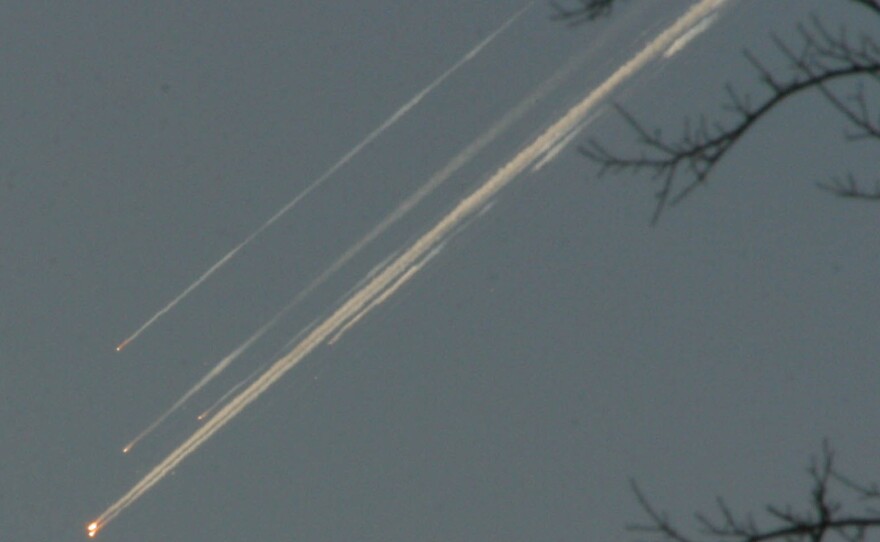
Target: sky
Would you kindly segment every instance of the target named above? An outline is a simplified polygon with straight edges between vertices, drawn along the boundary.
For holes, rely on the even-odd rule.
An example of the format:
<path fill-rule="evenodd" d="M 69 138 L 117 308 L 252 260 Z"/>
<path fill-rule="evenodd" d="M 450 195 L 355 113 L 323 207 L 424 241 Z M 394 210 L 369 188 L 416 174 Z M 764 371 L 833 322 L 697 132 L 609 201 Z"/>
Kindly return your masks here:
<path fill-rule="evenodd" d="M 654 187 L 644 175 L 602 176 L 575 149 L 590 138 L 637 152 L 632 134 L 608 106 L 612 101 L 673 134 L 688 113 L 717 112 L 726 82 L 760 93 L 741 51 L 747 47 L 771 65 L 781 63 L 768 36 L 790 37 L 811 12 L 855 32 L 865 17 L 848 2 L 833 10 L 820 0 L 729 1 L 714 24 L 674 57 L 652 62 L 615 90 L 575 141 L 538 171 L 527 169 L 460 228 L 414 276 L 331 345 L 323 343 L 97 534 L 100 540 L 635 540 L 624 525 L 643 519 L 628 484 L 631 479 L 683 524 L 723 494 L 733 509 L 758 512 L 767 502 L 805 504 L 809 485 L 803 469 L 826 437 L 838 452 L 839 467 L 857 479 L 876 480 L 880 369 L 877 204 L 837 200 L 814 185 L 849 170 L 865 175 L 876 171 L 876 148 L 843 142 L 844 123 L 818 96 L 805 95 L 769 116 L 731 152 L 706 185 L 651 226 Z M 549 3 L 538 2 L 120 353 L 116 346 L 525 4 L 521 1 L 400 3 L 376 0 L 356 3 L 68 3 L 56 6 L 9 2 L 0 6 L 0 139 L 0 525 L 9 540 L 84 540 L 86 527 L 198 428 L 197 415 L 258 368 L 278 360 L 280 349 L 304 328 L 332 312 L 373 268 L 407 247 L 681 15 L 692 1 L 623 2 L 610 18 L 572 28 L 555 20 Z M 121 448 L 450 161 L 488 131 L 495 135 L 438 188 L 312 291 L 224 372 L 126 455 Z"/>

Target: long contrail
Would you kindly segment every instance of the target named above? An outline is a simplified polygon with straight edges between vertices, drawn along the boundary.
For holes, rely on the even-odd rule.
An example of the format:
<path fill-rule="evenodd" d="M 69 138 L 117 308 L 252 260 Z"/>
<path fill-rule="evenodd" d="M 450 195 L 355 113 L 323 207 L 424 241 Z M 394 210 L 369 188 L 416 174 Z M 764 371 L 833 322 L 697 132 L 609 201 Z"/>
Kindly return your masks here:
<path fill-rule="evenodd" d="M 383 303 L 388 299 L 414 275 L 432 259 L 442 251 L 448 239 L 444 239 L 443 242 L 434 247 L 426 256 L 416 263 L 412 265 L 404 272 L 397 277 L 384 291 L 376 292 L 375 296 L 368 304 L 341 326 L 327 342 L 328 345 L 333 345 L 350 329 L 355 326 L 358 322 L 377 306 Z"/>
<path fill-rule="evenodd" d="M 305 189 L 280 209 L 265 222 L 208 269 L 180 293 L 145 322 L 127 338 L 117 345 L 116 350 L 121 351 L 161 317 L 172 309 L 218 270 L 231 260 L 237 253 L 288 212 L 331 177 L 383 133 L 396 123 L 430 93 L 476 56 L 511 25 L 534 4 L 532 0 L 515 13 L 449 68 L 420 91 L 351 149 Z"/>
<path fill-rule="evenodd" d="M 663 57 L 668 59 L 675 55 L 686 47 L 692 41 L 701 34 L 709 29 L 718 17 L 718 12 L 711 14 L 698 22 L 694 25 L 686 32 L 672 43 L 668 49 L 664 52 Z"/>
<path fill-rule="evenodd" d="M 531 167 L 531 172 L 535 172 L 539 171 L 546 165 L 551 162 L 587 127 L 603 113 L 604 108 L 599 108 L 575 127 L 559 141 L 553 144 L 553 146 L 542 152 L 543 156 Z"/>
<path fill-rule="evenodd" d="M 200 414 L 195 418 L 199 421 L 204 419 L 227 399 L 253 379 L 262 371 L 265 365 L 262 365 L 253 370 L 248 376 L 241 380 L 229 389 Z"/>
<path fill-rule="evenodd" d="M 554 90 L 572 72 L 581 65 L 587 55 L 582 53 L 570 61 L 552 77 L 543 83 L 532 93 L 521 101 L 429 178 L 430 179 L 340 256 L 326 269 L 303 289 L 284 307 L 221 360 L 152 423 L 123 448 L 123 453 L 127 453 L 141 440 L 147 436 L 205 386 L 218 376 L 249 348 L 266 334 L 287 314 L 371 243 L 406 215 L 511 126 L 518 121 L 549 93 Z M 364 283 L 391 260 L 392 254 L 365 277 Z M 291 342 L 300 339 L 298 334 Z M 361 288 L 360 282 L 353 290 Z"/>
<path fill-rule="evenodd" d="M 462 222 L 479 211 L 502 189 L 584 119 L 592 109 L 649 62 L 657 58 L 684 32 L 695 22 L 723 4 L 728 0 L 701 0 L 633 57 L 492 175 L 486 182 L 462 201 L 391 263 L 310 332 L 288 353 L 272 364 L 267 370 L 224 406 L 119 499 L 86 527 L 89 536 L 93 536 L 120 513 L 136 501 L 286 373 L 329 338 L 373 299 L 445 239 Z"/>
<path fill-rule="evenodd" d="M 237 347 L 223 358 L 194 385 L 188 390 L 170 407 L 165 411 L 126 445 L 121 451 L 128 454 L 139 442 L 150 434 L 157 428 L 170 416 L 185 404 L 189 399 L 217 377 L 245 351 L 275 325 L 283 314 L 279 313 L 261 327 Z"/>

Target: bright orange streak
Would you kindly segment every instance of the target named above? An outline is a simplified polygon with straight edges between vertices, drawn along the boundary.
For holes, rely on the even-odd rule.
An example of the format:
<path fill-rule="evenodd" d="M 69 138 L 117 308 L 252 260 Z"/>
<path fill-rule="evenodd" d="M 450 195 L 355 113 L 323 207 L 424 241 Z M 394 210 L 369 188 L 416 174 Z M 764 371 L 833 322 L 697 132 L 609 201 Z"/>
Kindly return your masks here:
<path fill-rule="evenodd" d="M 94 538 L 96 535 L 100 527 L 99 523 L 96 521 L 91 522 L 87 527 L 87 533 L 90 538 Z"/>
<path fill-rule="evenodd" d="M 117 352 L 121 352 L 127 345 L 130 341 L 132 339 L 127 339 L 123 341 L 118 345 L 117 345 L 115 349 Z"/>

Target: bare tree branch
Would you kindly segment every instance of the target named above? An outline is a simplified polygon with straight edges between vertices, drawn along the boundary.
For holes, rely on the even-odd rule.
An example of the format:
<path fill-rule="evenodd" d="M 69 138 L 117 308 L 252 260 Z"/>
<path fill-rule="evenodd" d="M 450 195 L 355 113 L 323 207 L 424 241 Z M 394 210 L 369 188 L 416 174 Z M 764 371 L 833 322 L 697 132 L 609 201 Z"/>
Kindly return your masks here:
<path fill-rule="evenodd" d="M 562 6 L 554 0 L 551 0 L 550 4 L 557 13 L 551 19 L 567 21 L 570 26 L 576 26 L 586 22 L 594 20 L 611 13 L 615 0 L 578 0 L 580 5 L 573 8 L 567 8 Z"/>
<path fill-rule="evenodd" d="M 831 183 L 817 183 L 818 187 L 831 193 L 839 197 L 869 200 L 880 200 L 880 180 L 877 180 L 873 189 L 865 189 L 855 178 L 852 174 L 848 174 L 844 181 L 838 178 L 832 179 Z"/>
<path fill-rule="evenodd" d="M 818 91 L 841 116 L 849 127 L 844 135 L 846 141 L 880 143 L 880 108 L 869 99 L 880 89 L 880 45 L 867 33 L 851 38 L 844 28 L 832 33 L 818 17 L 811 17 L 809 25 L 797 25 L 797 48 L 774 35 L 771 39 L 791 70 L 792 75 L 780 75 L 784 70 L 772 71 L 747 49 L 743 54 L 756 72 L 758 82 L 768 93 L 758 101 L 727 84 L 723 110 L 734 117 L 731 121 L 709 120 L 704 116 L 686 118 L 681 136 L 669 139 L 658 129 L 648 129 L 642 122 L 621 106 L 615 107 L 635 135 L 642 150 L 636 155 L 622 154 L 593 139 L 579 148 L 580 152 L 600 166 L 599 174 L 629 172 L 636 173 L 645 172 L 660 185 L 655 195 L 657 202 L 651 223 L 656 223 L 667 206 L 679 203 L 705 182 L 729 151 L 759 122 L 780 106 L 806 91 Z M 842 197 L 880 201 L 880 179 L 875 190 L 863 188 L 850 173 L 845 181 L 834 180 L 830 183 L 819 183 L 820 188 Z M 567 16 L 593 18 L 610 8 L 602 2 L 580 0 L 595 10 L 576 9 L 566 12 Z M 880 0 L 851 0 L 870 9 L 880 15 Z M 845 94 L 840 91 L 840 83 L 848 83 L 851 90 Z M 866 93 L 865 84 L 872 84 L 872 94 Z"/>
<path fill-rule="evenodd" d="M 644 495 L 635 481 L 631 480 L 631 487 L 643 511 L 649 516 L 651 523 L 646 525 L 638 524 L 632 524 L 627 526 L 628 530 L 640 532 L 654 533 L 662 535 L 663 540 L 678 542 L 696 542 L 685 536 L 674 528 L 664 513 L 656 511 Z"/>
<path fill-rule="evenodd" d="M 862 5 L 874 11 L 878 15 L 880 15 L 880 0 L 851 0 L 858 4 Z"/>
<path fill-rule="evenodd" d="M 765 542 L 778 540 L 785 542 L 824 542 L 831 534 L 849 542 L 864 542 L 867 531 L 880 528 L 880 512 L 867 508 L 859 514 L 844 513 L 842 503 L 829 496 L 833 481 L 862 500 L 880 500 L 880 491 L 876 484 L 866 486 L 855 483 L 836 471 L 834 464 L 834 452 L 826 441 L 823 445 L 821 456 L 813 459 L 807 471 L 812 483 L 808 508 L 804 511 L 796 511 L 790 506 L 780 507 L 770 504 L 764 511 L 777 524 L 768 528 L 761 528 L 750 515 L 739 520 L 722 498 L 717 500 L 719 520 L 713 520 L 701 513 L 696 513 L 696 520 L 702 534 L 710 537 L 738 542 Z M 640 507 L 649 519 L 649 523 L 628 526 L 629 530 L 653 534 L 655 542 L 695 542 L 673 525 L 665 514 L 657 511 L 634 481 L 630 484 Z"/>

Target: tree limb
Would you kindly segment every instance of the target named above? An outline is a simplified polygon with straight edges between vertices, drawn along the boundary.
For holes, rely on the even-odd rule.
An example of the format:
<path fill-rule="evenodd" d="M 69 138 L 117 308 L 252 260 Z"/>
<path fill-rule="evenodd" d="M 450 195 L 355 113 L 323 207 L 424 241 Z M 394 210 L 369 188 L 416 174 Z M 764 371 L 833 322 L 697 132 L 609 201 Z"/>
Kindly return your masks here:
<path fill-rule="evenodd" d="M 747 49 L 743 54 L 755 71 L 759 82 L 768 91 L 768 96 L 756 102 L 747 94 L 741 94 L 728 84 L 726 88 L 727 100 L 722 107 L 734 116 L 733 122 L 709 121 L 703 115 L 696 119 L 686 118 L 681 137 L 667 140 L 659 129 L 650 130 L 624 108 L 616 106 L 624 121 L 634 132 L 643 150 L 636 156 L 622 155 L 593 139 L 579 148 L 580 152 L 600 166 L 599 174 L 644 171 L 661 184 L 655 195 L 657 202 L 652 223 L 656 223 L 667 206 L 679 203 L 697 187 L 705 183 L 718 164 L 744 135 L 775 109 L 803 92 L 813 90 L 820 92 L 829 104 L 838 111 L 851 128 L 845 135 L 847 141 L 880 141 L 880 111 L 873 107 L 864 89 L 864 83 L 880 84 L 880 46 L 869 36 L 860 34 L 854 42 L 843 29 L 836 33 L 829 31 L 818 18 L 812 17 L 810 26 L 798 25 L 800 47 L 796 50 L 774 35 L 773 42 L 794 73 L 784 78 L 766 67 Z M 845 183 L 820 184 L 821 188 L 843 197 L 865 199 L 880 199 L 880 186 L 875 190 L 863 189 L 850 175 L 850 181 Z M 841 82 L 855 82 L 854 91 L 842 96 L 835 86 Z M 870 8 L 880 8 L 880 0 L 854 0 Z"/>
<path fill-rule="evenodd" d="M 766 506 L 765 513 L 777 524 L 768 528 L 761 528 L 750 515 L 739 520 L 722 498 L 716 501 L 720 520 L 713 520 L 700 513 L 695 514 L 702 535 L 735 542 L 823 542 L 832 534 L 848 542 L 863 542 L 868 531 L 872 529 L 880 529 L 880 511 L 867 508 L 860 514 L 842 513 L 842 503 L 830 497 L 830 488 L 834 482 L 863 500 L 880 500 L 880 490 L 876 484 L 866 485 L 858 484 L 837 472 L 834 463 L 834 453 L 826 441 L 823 445 L 821 457 L 813 460 L 807 471 L 812 481 L 808 508 L 804 511 L 795 511 L 789 506 L 782 508 L 772 505 Z M 630 484 L 640 507 L 649 519 L 648 524 L 629 525 L 628 530 L 654 534 L 656 542 L 696 542 L 673 525 L 665 514 L 657 511 L 634 481 Z"/>
<path fill-rule="evenodd" d="M 551 19 L 565 21 L 571 26 L 577 26 L 586 22 L 591 21 L 610 14 L 615 0 L 579 0 L 580 6 L 573 8 L 566 8 L 562 6 L 554 0 L 551 0 L 550 4 L 557 13 Z"/>

